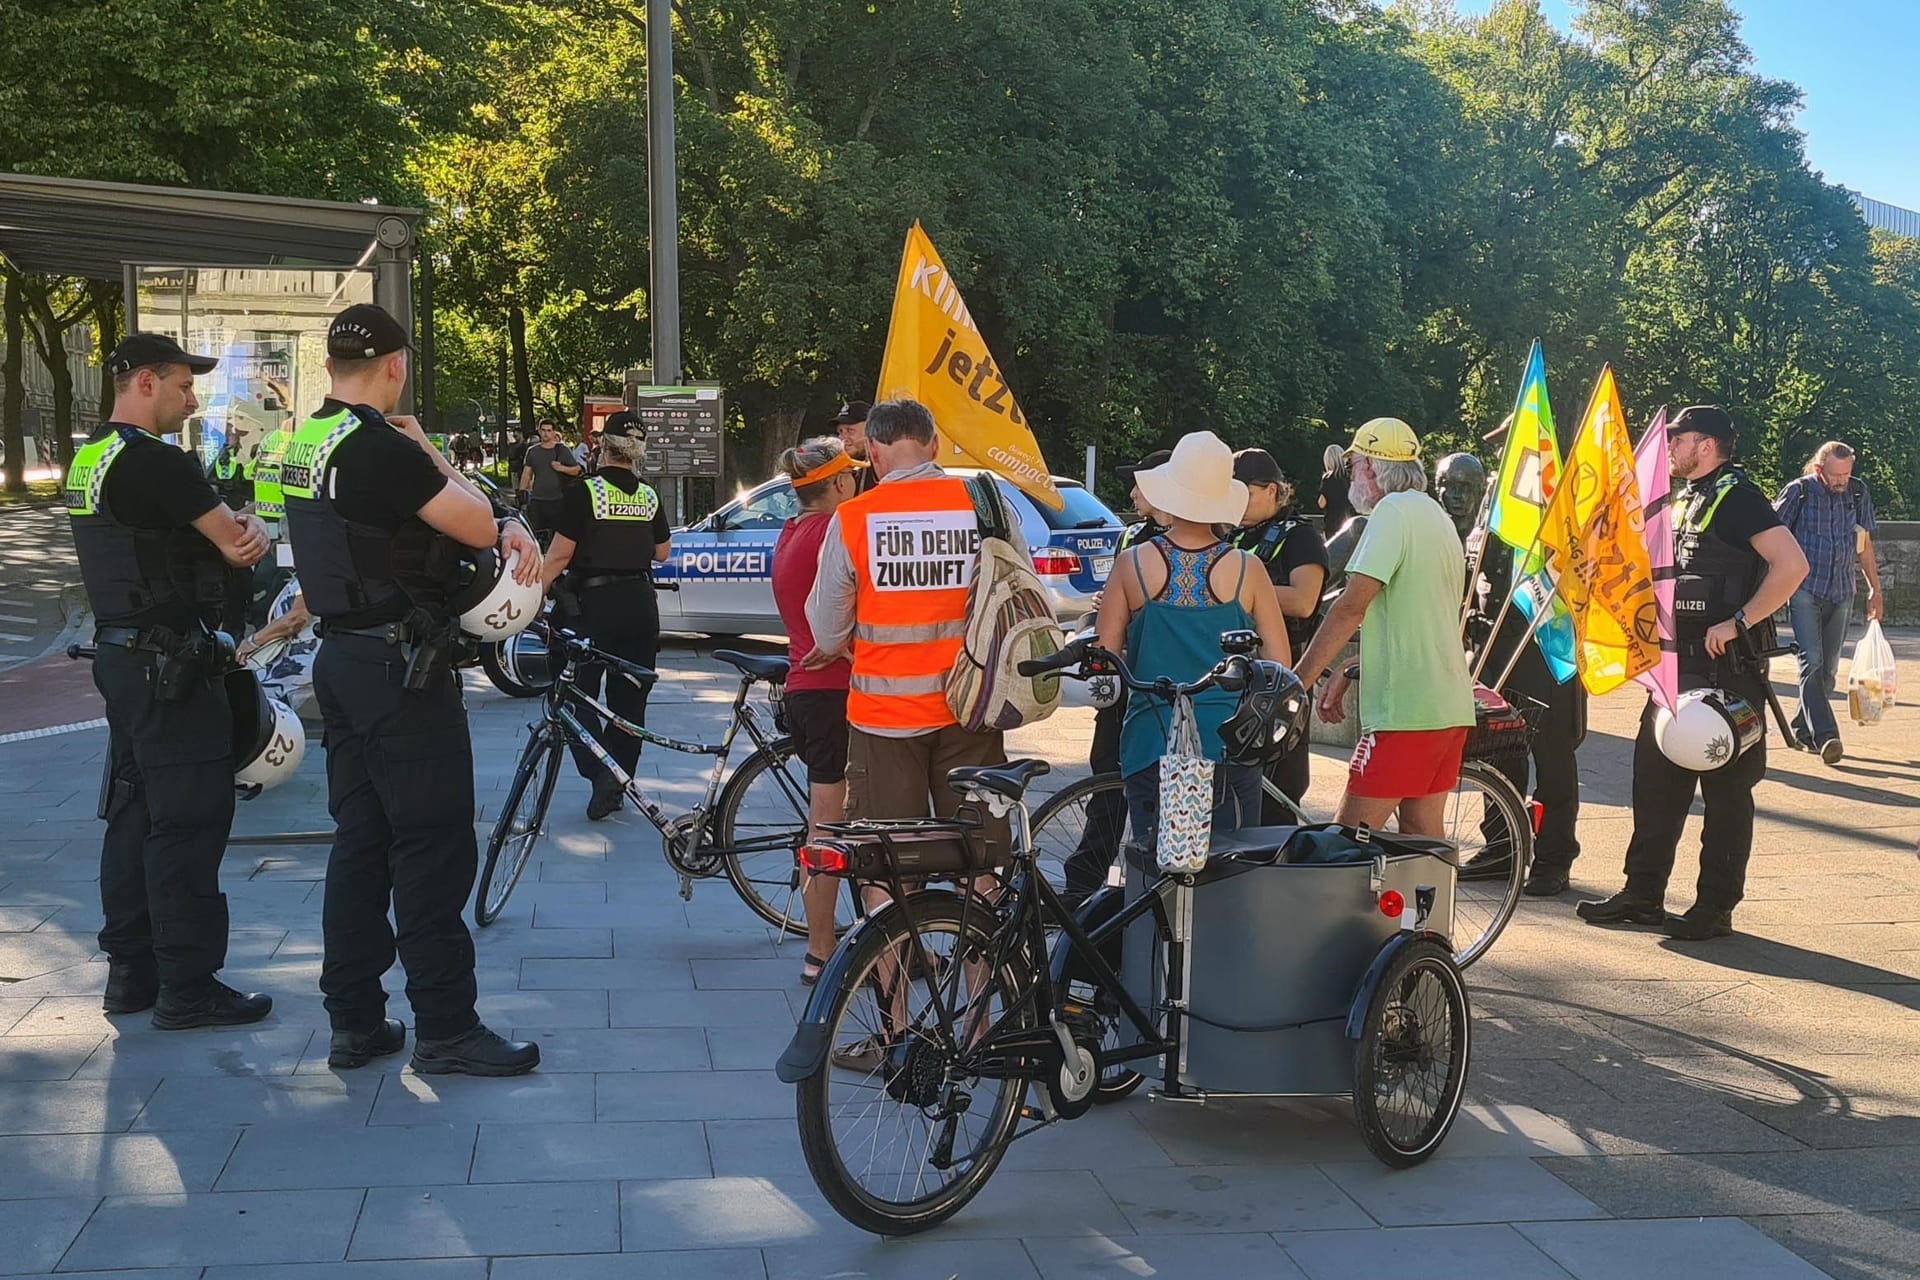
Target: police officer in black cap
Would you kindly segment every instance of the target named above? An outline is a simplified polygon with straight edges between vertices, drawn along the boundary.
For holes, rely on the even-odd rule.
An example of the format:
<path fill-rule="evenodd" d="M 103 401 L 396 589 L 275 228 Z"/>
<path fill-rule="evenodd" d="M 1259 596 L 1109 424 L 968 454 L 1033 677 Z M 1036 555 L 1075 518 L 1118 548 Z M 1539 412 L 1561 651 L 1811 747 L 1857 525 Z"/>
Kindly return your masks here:
<path fill-rule="evenodd" d="M 1687 482 L 1673 493 L 1675 592 L 1674 626 L 1680 691 L 1715 687 L 1738 695 L 1757 709 L 1767 698 L 1766 669 L 1748 651 L 1774 645 L 1773 613 L 1787 603 L 1809 570 L 1805 555 L 1762 491 L 1731 461 L 1738 436 L 1730 416 L 1718 406 L 1698 405 L 1684 409 L 1667 429 L 1672 478 Z M 1732 934 L 1732 912 L 1743 896 L 1754 821 L 1753 789 L 1766 771 L 1765 738 L 1712 772 L 1698 773 L 1670 761 L 1654 740 L 1655 705 L 1648 701 L 1634 749 L 1632 800 L 1634 829 L 1626 854 L 1626 889 L 1604 901 L 1579 903 L 1578 914 L 1592 924 L 1664 925 L 1669 937 L 1693 942 Z M 1697 785 L 1705 806 L 1697 900 L 1684 914 L 1668 918 L 1664 907 L 1667 883 Z M 1741 637 L 1743 628 L 1751 633 L 1750 647 Z"/>
<path fill-rule="evenodd" d="M 222 504 L 192 456 L 159 438 L 179 431 L 197 407 L 193 379 L 215 367 L 216 360 L 189 354 L 168 336 L 134 333 L 106 357 L 115 392 L 111 417 L 76 455 L 66 477 L 66 501 L 86 590 L 96 623 L 94 680 L 105 701 L 109 727 L 109 778 L 100 883 L 104 922 L 98 941 L 111 963 L 102 1007 L 114 1015 L 153 1009 L 153 1026 L 169 1030 L 255 1022 L 271 1010 L 268 996 L 235 992 L 214 976 L 225 964 L 229 921 L 217 878 L 235 808 L 232 716 L 222 675 L 232 665 L 230 640 L 216 635 L 228 569 L 252 565 L 269 551 L 265 525 Z"/>
<path fill-rule="evenodd" d="M 517 521 L 497 523 L 492 505 L 431 445 L 415 418 L 393 415 L 407 381 L 410 345 L 405 328 L 378 306 L 356 304 L 336 316 L 327 333 L 330 394 L 293 436 L 281 469 L 289 532 L 306 606 L 320 619 L 322 641 L 312 677 L 325 722 L 330 811 L 337 822 L 325 887 L 322 989 L 332 1028 L 329 1065 L 352 1069 L 405 1046 L 405 1026 L 387 1017 L 383 975 L 400 956 L 417 1025 L 412 1068 L 429 1074 L 517 1075 L 538 1065 L 538 1046 L 505 1041 L 478 1020 L 473 942 L 461 915 L 477 871 L 473 752 L 460 686 L 449 653 L 456 629 L 451 597 L 473 553 L 488 549 L 519 556 L 516 580 L 537 583 L 538 545 Z"/>
<path fill-rule="evenodd" d="M 242 462 L 233 441 L 229 438 L 207 469 L 207 478 L 223 502 L 235 512 L 250 512 L 253 499 L 253 480 Z M 229 569 L 220 627 L 238 642 L 243 636 L 253 595 L 254 572 L 252 568 L 233 567 Z"/>
<path fill-rule="evenodd" d="M 657 660 L 661 621 L 650 571 L 670 558 L 670 526 L 656 491 L 640 479 L 636 469 L 644 458 L 645 431 L 635 413 L 623 411 L 610 416 L 603 429 L 599 471 L 565 493 L 545 561 L 544 576 L 549 588 L 560 579 L 559 608 L 598 649 L 651 669 Z M 622 785 L 588 749 L 577 744 L 572 748 L 578 770 L 594 786 L 586 817 L 597 822 L 622 807 Z M 608 681 L 607 707 L 627 721 L 644 726 L 649 688 L 630 679 L 619 676 Z M 639 739 L 610 725 L 599 726 L 597 735 L 604 750 L 631 776 L 642 749 Z M 580 672 L 580 686 L 591 696 L 598 697 L 604 670 L 595 664 Z"/>
<path fill-rule="evenodd" d="M 1319 530 L 1301 519 L 1292 506 L 1293 486 L 1265 449 L 1249 448 L 1234 454 L 1234 478 L 1248 485 L 1249 502 L 1239 530 L 1230 537 L 1231 545 L 1252 554 L 1266 567 L 1284 616 L 1293 654 L 1304 654 L 1321 616 L 1321 597 L 1328 578 L 1329 560 L 1325 542 Z M 1297 804 L 1303 800 L 1310 782 L 1311 751 L 1304 738 L 1294 749 L 1267 766 L 1266 779 Z M 1261 823 L 1267 826 L 1298 821 L 1291 808 L 1263 792 Z"/>
<path fill-rule="evenodd" d="M 1117 787 L 1097 794 L 1090 800 L 1080 842 L 1064 861 L 1065 895 L 1070 903 L 1078 903 L 1105 883 L 1109 869 L 1118 853 L 1125 827 L 1126 801 Z M 1115 467 L 1116 474 L 1129 486 L 1135 511 L 1141 518 L 1123 530 L 1116 552 L 1155 538 L 1165 531 L 1134 480 L 1136 473 L 1163 465 L 1172 458 L 1171 450 L 1162 449 L 1150 453 L 1134 464 Z M 1088 765 L 1094 774 L 1119 773 L 1120 742 L 1128 692 L 1121 687 L 1116 701 L 1097 709 Z"/>
<path fill-rule="evenodd" d="M 863 463 L 868 461 L 867 439 L 865 425 L 871 406 L 866 401 L 845 401 L 831 421 L 847 453 Z M 856 493 L 866 492 L 879 482 L 873 467 L 867 466 L 856 470 Z"/>

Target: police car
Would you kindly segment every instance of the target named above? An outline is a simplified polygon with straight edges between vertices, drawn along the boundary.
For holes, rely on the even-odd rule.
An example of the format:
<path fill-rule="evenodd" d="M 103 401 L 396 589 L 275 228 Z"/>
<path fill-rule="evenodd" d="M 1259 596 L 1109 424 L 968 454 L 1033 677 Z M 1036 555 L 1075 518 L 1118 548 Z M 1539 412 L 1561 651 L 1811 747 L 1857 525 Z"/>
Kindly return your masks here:
<path fill-rule="evenodd" d="M 774 545 L 785 522 L 799 511 L 789 479 L 782 474 L 747 491 L 698 522 L 673 531 L 671 561 L 655 567 L 655 582 L 677 586 L 658 595 L 663 630 L 725 634 L 785 634 L 770 587 Z M 1077 481 L 1056 476 L 1054 482 L 1066 503 L 1058 513 L 1037 504 L 1003 480 L 999 483 L 1012 511 L 1017 512 L 1037 572 L 1063 620 L 1074 621 L 1093 607 L 1092 600 L 1111 572 L 1122 528 L 1114 513 Z M 953 468 L 948 474 L 967 476 L 976 473 Z"/>

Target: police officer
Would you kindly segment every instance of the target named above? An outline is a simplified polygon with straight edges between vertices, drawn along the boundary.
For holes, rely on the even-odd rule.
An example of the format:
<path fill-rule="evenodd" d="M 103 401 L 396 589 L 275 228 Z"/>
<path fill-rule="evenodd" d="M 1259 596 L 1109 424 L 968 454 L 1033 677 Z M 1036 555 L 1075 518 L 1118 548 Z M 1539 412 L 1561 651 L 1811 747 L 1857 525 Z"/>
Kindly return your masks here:
<path fill-rule="evenodd" d="M 1248 485 L 1249 503 L 1240 527 L 1230 539 L 1231 545 L 1252 554 L 1265 566 L 1284 615 L 1291 652 L 1304 655 L 1321 615 L 1321 598 L 1328 578 L 1329 562 L 1325 541 L 1319 531 L 1299 517 L 1291 504 L 1294 489 L 1274 458 L 1264 449 L 1250 448 L 1234 454 L 1234 478 Z M 1311 751 L 1304 737 L 1292 750 L 1268 766 L 1265 778 L 1296 803 L 1303 801 L 1310 782 Z M 1261 822 L 1267 826 L 1298 821 L 1291 808 L 1263 791 Z"/>
<path fill-rule="evenodd" d="M 549 588 L 561 577 L 561 607 L 595 645 L 612 655 L 651 668 L 657 659 L 661 621 L 650 570 L 670 557 L 670 526 L 655 489 L 641 481 L 635 469 L 644 457 L 645 433 L 635 413 L 623 411 L 608 417 L 601 439 L 600 471 L 565 491 L 542 572 Z M 598 822 L 622 807 L 622 784 L 586 747 L 573 745 L 576 767 L 594 788 L 585 814 Z M 618 676 L 608 682 L 607 707 L 635 725 L 644 725 L 649 688 Z M 638 764 L 640 740 L 608 724 L 598 728 L 599 743 L 629 776 Z M 591 696 L 598 697 L 604 671 L 596 664 L 580 672 L 580 686 Z"/>
<path fill-rule="evenodd" d="M 229 438 L 208 468 L 207 477 L 221 499 L 233 511 L 251 511 L 253 485 L 247 470 L 237 455 Z M 230 567 L 227 574 L 225 594 L 219 627 L 237 642 L 243 637 L 253 593 L 254 571 L 253 567 Z"/>
<path fill-rule="evenodd" d="M 1753 648 L 1769 648 L 1775 639 L 1771 615 L 1787 603 L 1809 570 L 1805 556 L 1760 489 L 1731 461 L 1738 436 L 1730 416 L 1718 406 L 1698 405 L 1685 408 L 1668 428 L 1671 475 L 1687 484 L 1673 493 L 1676 573 L 1674 626 L 1680 691 L 1719 687 L 1761 707 L 1767 694 L 1765 664 L 1751 662 L 1739 640 L 1741 627 L 1751 630 Z M 1765 739 L 1711 773 L 1695 773 L 1665 758 L 1654 740 L 1655 707 L 1648 702 L 1635 744 L 1632 803 L 1635 828 L 1626 853 L 1626 889 L 1604 901 L 1580 903 L 1578 913 L 1590 923 L 1661 925 L 1674 939 L 1698 941 L 1732 934 L 1732 911 L 1742 898 L 1755 816 L 1752 790 L 1766 771 Z M 1683 915 L 1667 917 L 1664 892 L 1697 785 L 1705 807 L 1696 903 Z"/>
<path fill-rule="evenodd" d="M 847 453 L 864 464 L 868 459 L 868 443 L 865 424 L 872 406 L 866 401 L 851 400 L 843 402 L 831 422 Z M 858 493 L 865 493 L 876 485 L 879 479 L 874 473 L 874 469 L 869 466 L 856 471 Z"/>
<path fill-rule="evenodd" d="M 153 1009 L 152 1025 L 165 1030 L 250 1023 L 268 1015 L 271 998 L 234 991 L 213 976 L 225 965 L 229 913 L 217 879 L 234 811 L 232 717 L 222 676 L 231 658 L 214 636 L 228 568 L 255 563 L 269 548 L 266 531 L 255 517 L 238 515 L 222 503 L 191 456 L 159 438 L 178 431 L 198 407 L 192 382 L 217 361 L 188 354 L 171 338 L 145 333 L 128 336 L 106 359 L 115 386 L 112 416 L 76 455 L 66 478 L 66 499 L 85 587 L 96 622 L 94 680 L 107 706 L 110 781 L 99 879 L 104 921 L 98 943 L 111 962 L 102 1007 L 114 1015 Z"/>
<path fill-rule="evenodd" d="M 1126 808 L 1124 795 L 1116 788 L 1096 794 L 1089 802 L 1081 837 L 1074 851 L 1064 860 L 1065 896 L 1070 903 L 1077 903 L 1106 883 L 1107 873 L 1118 853 L 1124 831 Z M 1116 473 L 1128 486 L 1135 511 L 1141 518 L 1123 530 L 1116 553 L 1159 536 L 1166 531 L 1134 482 L 1135 473 L 1161 466 L 1171 459 L 1171 450 L 1153 451 L 1131 466 L 1116 467 Z M 1088 765 L 1094 774 L 1118 773 L 1120 766 L 1120 742 L 1128 692 L 1122 687 L 1115 702 L 1097 709 Z"/>
<path fill-rule="evenodd" d="M 456 628 L 449 598 L 473 552 L 494 547 L 519 554 L 517 579 L 537 581 L 538 548 L 517 521 L 497 529 L 492 506 L 431 446 L 416 419 L 392 416 L 408 377 L 409 341 L 403 326 L 377 305 L 356 305 L 335 316 L 326 334 L 331 393 L 293 435 L 280 472 L 292 547 L 306 605 L 321 622 L 313 685 L 325 722 L 330 811 L 337 822 L 325 887 L 321 986 L 332 1028 L 329 1065 L 352 1069 L 405 1046 L 405 1027 L 386 1015 L 382 976 L 400 955 L 417 1026 L 412 1068 L 430 1074 L 517 1075 L 538 1065 L 538 1046 L 505 1041 L 478 1020 L 473 943 L 460 914 L 477 872 L 472 748 L 460 687 L 449 658 Z"/>

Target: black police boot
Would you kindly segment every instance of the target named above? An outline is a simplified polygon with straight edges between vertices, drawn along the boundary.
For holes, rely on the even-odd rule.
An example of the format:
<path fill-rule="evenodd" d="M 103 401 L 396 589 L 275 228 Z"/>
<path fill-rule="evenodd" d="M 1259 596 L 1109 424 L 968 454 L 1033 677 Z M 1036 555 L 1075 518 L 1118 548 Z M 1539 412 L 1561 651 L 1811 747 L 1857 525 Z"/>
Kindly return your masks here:
<path fill-rule="evenodd" d="M 170 1030 L 251 1024 L 264 1018 L 272 1011 L 272 998 L 264 994 L 239 992 L 210 977 L 203 982 L 186 986 L 160 986 L 151 1021 L 155 1029 Z"/>
<path fill-rule="evenodd" d="M 158 995 L 159 983 L 157 972 L 151 962 L 143 964 L 135 961 L 111 960 L 102 1005 L 104 1012 L 111 1015 L 134 1014 L 152 1008 Z"/>
<path fill-rule="evenodd" d="M 591 797 L 586 808 L 586 817 L 592 821 L 599 821 L 622 809 L 624 789 L 618 781 L 609 776 L 595 780 Z"/>
<path fill-rule="evenodd" d="M 1552 897 L 1567 891 L 1570 886 L 1569 868 L 1536 862 L 1531 868 L 1522 888 L 1523 895 L 1534 897 Z"/>
<path fill-rule="evenodd" d="M 1732 914 L 1731 910 L 1717 910 L 1696 904 L 1684 913 L 1672 917 L 1666 922 L 1665 931 L 1669 938 L 1680 941 L 1703 941 L 1733 935 Z"/>
<path fill-rule="evenodd" d="M 1576 908 L 1577 914 L 1584 920 L 1593 924 L 1616 924 L 1659 925 L 1665 923 L 1667 916 L 1663 903 L 1624 890 L 1603 901 L 1582 901 Z"/>
<path fill-rule="evenodd" d="M 365 1065 L 375 1058 L 396 1053 L 406 1045 L 406 1027 L 398 1019 L 385 1019 L 379 1028 L 364 1032 L 338 1030 L 332 1031 L 328 1060 L 329 1066 L 342 1069 L 355 1069 Z"/>
<path fill-rule="evenodd" d="M 497 1077 L 521 1075 L 532 1070 L 539 1064 L 540 1055 L 537 1043 L 509 1041 L 481 1025 L 458 1037 L 432 1041 L 417 1038 L 410 1065 L 417 1074 L 462 1074 Z"/>

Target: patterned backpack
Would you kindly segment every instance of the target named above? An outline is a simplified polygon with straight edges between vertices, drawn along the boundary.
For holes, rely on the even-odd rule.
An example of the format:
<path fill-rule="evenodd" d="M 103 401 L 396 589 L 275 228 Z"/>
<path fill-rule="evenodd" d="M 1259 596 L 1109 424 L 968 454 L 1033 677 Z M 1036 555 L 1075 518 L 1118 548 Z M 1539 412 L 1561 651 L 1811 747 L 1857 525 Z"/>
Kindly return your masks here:
<path fill-rule="evenodd" d="M 977 563 L 969 590 L 965 634 L 944 689 L 948 706 L 962 728 L 974 732 L 1012 729 L 1048 718 L 1059 706 L 1061 694 L 1058 674 L 1029 677 L 1018 674 L 1019 662 L 1056 654 L 1065 642 L 1049 597 L 1026 557 L 1011 543 L 1011 517 L 1003 494 L 991 476 L 981 474 L 966 481 L 982 534 Z"/>

